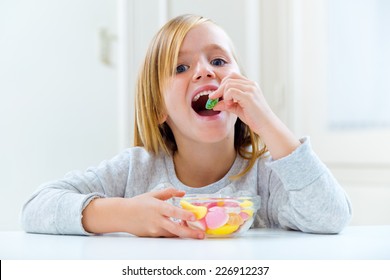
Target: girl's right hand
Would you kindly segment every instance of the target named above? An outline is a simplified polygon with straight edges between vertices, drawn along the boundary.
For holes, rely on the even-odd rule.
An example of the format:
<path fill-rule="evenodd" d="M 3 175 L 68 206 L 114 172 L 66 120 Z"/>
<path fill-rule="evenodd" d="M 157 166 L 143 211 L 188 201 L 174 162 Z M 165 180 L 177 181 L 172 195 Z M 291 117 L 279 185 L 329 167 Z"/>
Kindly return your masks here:
<path fill-rule="evenodd" d="M 93 233 L 124 232 L 143 237 L 179 237 L 186 238 L 203 239 L 205 236 L 204 232 L 190 228 L 183 223 L 174 222 L 171 218 L 178 219 L 185 221 L 194 221 L 195 217 L 193 213 L 172 205 L 166 201 L 174 196 L 182 196 L 186 193 L 172 188 L 165 189 L 142 194 L 131 198 L 101 198 L 95 199 L 83 210 L 83 225 L 86 231 Z"/>
<path fill-rule="evenodd" d="M 172 188 L 168 188 L 162 190 L 154 191 L 137 196 L 128 199 L 129 206 L 132 210 L 131 217 L 128 217 L 129 222 L 129 232 L 138 236 L 163 237 L 173 237 L 192 238 L 203 239 L 206 235 L 201 231 L 191 229 L 182 223 L 175 222 L 170 218 L 178 219 L 185 221 L 195 221 L 195 214 L 175 206 L 165 201 L 175 196 L 182 196 L 186 193 Z"/>

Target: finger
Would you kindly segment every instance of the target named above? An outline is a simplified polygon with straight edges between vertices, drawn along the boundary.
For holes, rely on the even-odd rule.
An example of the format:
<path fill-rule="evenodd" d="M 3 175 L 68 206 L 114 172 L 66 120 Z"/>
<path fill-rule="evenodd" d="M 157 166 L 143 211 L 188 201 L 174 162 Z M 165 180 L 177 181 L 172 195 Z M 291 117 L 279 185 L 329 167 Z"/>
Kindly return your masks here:
<path fill-rule="evenodd" d="M 215 111 L 228 111 L 232 112 L 232 108 L 238 106 L 239 102 L 240 99 L 241 101 L 241 98 L 238 98 L 234 95 L 230 95 L 228 98 L 221 100 L 213 107 L 214 112 Z M 239 91 L 236 89 L 235 89 L 235 90 Z"/>
<path fill-rule="evenodd" d="M 226 86 L 222 83 L 221 83 L 218 89 L 210 94 L 209 93 L 209 98 L 212 99 L 216 99 L 222 97 L 224 93 L 225 87 Z"/>
<path fill-rule="evenodd" d="M 226 109 L 228 109 L 232 106 L 237 103 L 239 103 L 244 99 L 243 95 L 246 93 L 241 90 L 242 89 L 234 88 L 229 88 L 225 93 L 224 98 L 223 100 L 226 107 Z"/>
<path fill-rule="evenodd" d="M 161 202 L 160 209 L 160 213 L 164 216 L 172 218 L 174 218 L 186 221 L 195 221 L 196 219 L 195 215 L 191 212 L 175 206 L 169 203 L 165 202 Z"/>
<path fill-rule="evenodd" d="M 229 74 L 222 79 L 219 87 L 216 91 L 212 92 L 209 96 L 210 99 L 214 99 L 222 97 L 224 94 L 225 88 L 227 81 L 228 81 L 232 78 L 236 78 L 243 77 L 238 74 L 233 72 Z"/>
<path fill-rule="evenodd" d="M 178 236 L 182 238 L 202 239 L 206 238 L 204 232 L 197 230 L 192 229 L 187 226 L 178 223 L 172 222 L 173 221 L 166 219 L 163 223 L 163 228 L 165 229 L 172 234 L 176 236 Z"/>
<path fill-rule="evenodd" d="M 148 232 L 143 233 L 145 234 L 141 234 L 138 236 L 151 237 L 176 237 L 178 236 L 174 234 L 167 230 L 163 228 L 155 228 L 157 229 L 153 229 Z"/>
<path fill-rule="evenodd" d="M 166 200 L 171 198 L 175 196 L 181 197 L 185 195 L 185 192 L 183 191 L 178 190 L 174 188 L 168 188 L 166 189 L 160 190 L 151 192 L 150 194 L 154 197 L 161 200 Z"/>
<path fill-rule="evenodd" d="M 168 237 L 166 238 L 178 237 L 178 235 L 171 232 L 170 231 L 163 228 L 161 228 L 159 234 L 155 236 L 162 237 Z"/>
<path fill-rule="evenodd" d="M 165 216 L 168 217 L 177 219 L 185 221 L 195 221 L 196 219 L 195 214 L 189 211 L 165 202 L 164 203 L 161 207 L 160 213 Z"/>
<path fill-rule="evenodd" d="M 249 102 L 253 103 L 254 99 L 258 98 L 258 91 L 254 84 L 249 84 L 237 82 L 231 82 L 226 86 L 223 100 L 227 101 L 227 105 L 232 105 L 232 103 L 240 103 L 240 105 L 243 105 L 243 102 Z M 231 101 L 233 102 L 228 102 Z"/>
<path fill-rule="evenodd" d="M 240 75 L 236 74 L 227 76 L 222 80 L 219 88 L 215 91 L 209 95 L 209 98 L 214 99 L 219 98 L 223 96 L 223 99 L 226 99 L 225 94 L 228 89 L 234 87 L 238 87 L 247 90 L 249 89 L 248 85 L 249 85 L 253 82 Z"/>
<path fill-rule="evenodd" d="M 219 101 L 215 106 L 214 106 L 212 110 L 217 111 L 227 111 L 227 107 L 224 100 Z"/>

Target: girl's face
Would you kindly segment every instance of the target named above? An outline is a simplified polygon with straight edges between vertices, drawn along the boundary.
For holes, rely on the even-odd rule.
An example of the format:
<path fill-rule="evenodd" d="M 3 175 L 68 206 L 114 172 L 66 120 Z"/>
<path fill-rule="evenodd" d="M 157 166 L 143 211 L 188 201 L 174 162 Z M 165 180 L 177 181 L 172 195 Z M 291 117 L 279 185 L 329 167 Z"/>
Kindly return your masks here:
<path fill-rule="evenodd" d="M 176 75 L 170 78 L 168 85 L 164 91 L 164 96 L 166 107 L 166 120 L 172 131 L 178 144 L 183 140 L 189 140 L 193 142 L 210 143 L 215 143 L 234 138 L 234 127 L 237 117 L 236 115 L 223 111 L 219 112 L 205 109 L 205 105 L 208 99 L 208 94 L 218 88 L 223 78 L 234 72 L 239 73 L 239 67 L 233 56 L 230 46 L 229 39 L 222 29 L 212 23 L 207 22 L 194 27 L 187 34 L 181 46 L 178 58 L 178 63 L 176 67 Z"/>

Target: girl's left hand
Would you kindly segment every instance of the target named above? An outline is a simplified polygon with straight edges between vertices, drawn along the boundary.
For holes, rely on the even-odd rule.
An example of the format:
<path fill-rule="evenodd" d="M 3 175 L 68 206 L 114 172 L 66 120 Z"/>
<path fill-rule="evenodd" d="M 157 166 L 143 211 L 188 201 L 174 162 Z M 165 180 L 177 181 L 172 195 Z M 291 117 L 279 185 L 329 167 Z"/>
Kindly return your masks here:
<path fill-rule="evenodd" d="M 212 99 L 223 97 L 212 110 L 218 111 L 226 111 L 237 115 L 242 121 L 248 125 L 250 129 L 261 137 L 268 149 L 274 159 L 278 159 L 288 155 L 297 148 L 300 144 L 298 140 L 293 134 L 273 112 L 266 101 L 258 84 L 237 73 L 232 73 L 222 80 L 219 88 L 208 97 Z"/>
<path fill-rule="evenodd" d="M 261 90 L 257 83 L 248 79 L 240 74 L 232 73 L 224 78 L 221 83 L 219 88 L 208 97 L 212 99 L 218 98 L 222 98 L 213 109 L 216 111 L 225 111 L 230 112 L 236 115 L 256 133 L 260 135 L 261 134 L 262 126 L 266 123 L 268 119 L 273 117 L 273 113 L 265 99 Z"/>

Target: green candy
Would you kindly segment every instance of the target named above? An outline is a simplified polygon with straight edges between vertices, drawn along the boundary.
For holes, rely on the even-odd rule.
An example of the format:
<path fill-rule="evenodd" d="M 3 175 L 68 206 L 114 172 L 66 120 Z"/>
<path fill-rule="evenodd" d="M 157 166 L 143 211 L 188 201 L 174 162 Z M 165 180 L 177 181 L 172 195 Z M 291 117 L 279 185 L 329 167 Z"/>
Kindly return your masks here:
<path fill-rule="evenodd" d="M 209 110 L 213 109 L 218 102 L 220 100 L 217 98 L 215 99 L 208 99 L 207 104 L 206 102 L 205 108 Z"/>

